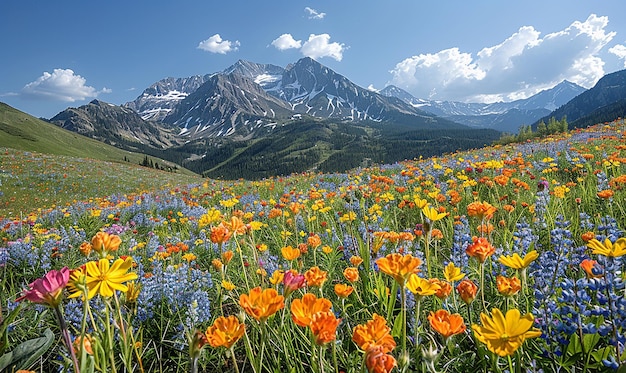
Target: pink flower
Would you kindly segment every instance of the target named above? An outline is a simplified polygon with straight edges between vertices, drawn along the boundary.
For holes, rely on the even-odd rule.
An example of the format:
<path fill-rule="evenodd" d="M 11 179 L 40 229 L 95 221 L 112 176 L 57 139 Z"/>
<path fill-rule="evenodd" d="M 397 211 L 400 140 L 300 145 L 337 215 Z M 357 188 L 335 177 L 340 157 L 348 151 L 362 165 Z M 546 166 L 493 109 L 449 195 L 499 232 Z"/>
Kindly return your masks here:
<path fill-rule="evenodd" d="M 36 279 L 36 280 L 29 284 L 29 290 L 24 291 L 22 296 L 15 301 L 21 301 L 26 299 L 34 303 L 45 304 L 51 307 L 56 307 L 61 302 L 62 296 L 62 292 L 69 280 L 70 275 L 70 271 L 68 267 L 64 267 L 60 271 L 56 270 L 49 271 L 44 277 Z"/>
<path fill-rule="evenodd" d="M 305 286 L 306 282 L 305 276 L 296 272 L 296 271 L 291 270 L 285 272 L 283 279 L 283 283 L 285 290 L 285 297 L 289 295 L 292 292 Z"/>

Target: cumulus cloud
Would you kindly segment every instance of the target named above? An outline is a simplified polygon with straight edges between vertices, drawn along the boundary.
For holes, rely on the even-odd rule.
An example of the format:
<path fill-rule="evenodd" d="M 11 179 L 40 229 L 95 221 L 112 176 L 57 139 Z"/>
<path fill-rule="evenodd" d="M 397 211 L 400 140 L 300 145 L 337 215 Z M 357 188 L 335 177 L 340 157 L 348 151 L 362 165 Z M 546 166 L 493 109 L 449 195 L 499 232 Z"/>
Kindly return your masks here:
<path fill-rule="evenodd" d="M 52 73 L 46 72 L 34 81 L 25 85 L 21 92 L 24 96 L 38 98 L 71 102 L 94 98 L 100 93 L 111 93 L 110 89 L 104 88 L 99 92 L 93 87 L 86 85 L 86 79 L 79 75 L 76 75 L 72 69 L 54 69 Z"/>
<path fill-rule="evenodd" d="M 276 39 L 272 41 L 271 45 L 272 45 L 279 50 L 283 50 L 295 48 L 300 48 L 301 46 L 301 40 L 295 40 L 292 35 L 287 33 L 288 34 L 283 34 Z"/>
<path fill-rule="evenodd" d="M 303 55 L 312 58 L 331 57 L 338 61 L 342 61 L 343 53 L 345 49 L 345 44 L 334 42 L 330 43 L 330 35 L 326 34 L 314 35 L 316 34 L 310 34 L 309 38 L 302 46 L 300 50 Z"/>
<path fill-rule="evenodd" d="M 309 14 L 309 19 L 323 19 L 326 15 L 326 13 L 316 11 L 316 10 L 309 7 L 305 7 L 305 11 Z"/>
<path fill-rule="evenodd" d="M 389 83 L 400 87 L 421 98 L 484 102 L 525 98 L 562 81 L 567 80 L 588 88 L 592 86 L 605 74 L 603 69 L 604 63 L 598 53 L 614 38 L 615 32 L 607 32 L 608 17 L 591 14 L 584 22 L 576 21 L 563 30 L 541 36 L 541 32 L 530 26 L 525 26 L 499 44 L 484 48 L 475 54 L 455 48 L 450 48 L 434 53 L 416 55 L 400 61 L 391 72 L 392 77 Z M 612 53 L 618 56 L 622 50 L 615 46 Z"/>
<path fill-rule="evenodd" d="M 613 54 L 619 58 L 623 60 L 624 66 L 626 69 L 626 46 L 619 44 L 609 49 L 609 52 Z"/>
<path fill-rule="evenodd" d="M 206 51 L 213 53 L 225 54 L 232 51 L 236 51 L 240 45 L 239 41 L 235 41 L 223 40 L 219 34 L 215 34 L 207 39 L 200 42 L 197 48 Z"/>

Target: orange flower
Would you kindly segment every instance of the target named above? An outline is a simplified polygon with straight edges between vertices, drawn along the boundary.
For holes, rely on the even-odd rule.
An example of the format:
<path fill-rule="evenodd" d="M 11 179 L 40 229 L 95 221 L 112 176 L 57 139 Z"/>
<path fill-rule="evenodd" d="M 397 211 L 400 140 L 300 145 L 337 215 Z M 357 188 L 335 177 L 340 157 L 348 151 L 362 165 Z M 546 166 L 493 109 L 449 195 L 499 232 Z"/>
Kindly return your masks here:
<path fill-rule="evenodd" d="M 310 326 L 314 315 L 319 312 L 329 312 L 333 304 L 327 298 L 317 298 L 313 293 L 307 293 L 300 299 L 294 299 L 290 305 L 292 320 L 298 325 L 304 327 Z"/>
<path fill-rule="evenodd" d="M 289 261 L 291 261 L 299 258 L 301 254 L 300 250 L 291 246 L 286 246 L 281 249 L 281 253 L 284 258 Z"/>
<path fill-rule="evenodd" d="M 580 263 L 580 267 L 585 271 L 587 278 L 601 278 L 602 276 L 602 272 L 603 268 L 599 264 L 597 261 L 590 259 L 585 259 Z"/>
<path fill-rule="evenodd" d="M 222 244 L 230 239 L 230 238 L 232 234 L 229 230 L 224 224 L 225 223 L 221 223 L 216 227 L 211 227 L 210 239 L 212 243 Z"/>
<path fill-rule="evenodd" d="M 109 252 L 113 251 L 117 251 L 121 242 L 121 238 L 117 235 L 112 235 L 105 232 L 99 232 L 92 238 L 91 245 L 93 250 L 95 251 L 103 258 L 107 256 Z"/>
<path fill-rule="evenodd" d="M 307 240 L 307 245 L 312 248 L 316 248 L 320 246 L 322 242 L 320 237 L 316 234 L 313 235 L 308 237 Z"/>
<path fill-rule="evenodd" d="M 79 250 L 84 256 L 89 256 L 92 250 L 92 246 L 91 244 L 87 242 L 84 242 L 80 245 Z"/>
<path fill-rule="evenodd" d="M 466 326 L 462 317 L 458 313 L 454 314 L 450 314 L 447 310 L 442 309 L 435 312 L 430 312 L 428 319 L 433 330 L 441 335 L 446 339 L 453 335 L 460 334 L 466 330 Z"/>
<path fill-rule="evenodd" d="M 320 268 L 316 266 L 311 268 L 307 271 L 304 274 L 306 281 L 307 285 L 313 287 L 321 287 L 327 279 L 327 272 L 320 269 Z"/>
<path fill-rule="evenodd" d="M 595 238 L 596 238 L 596 236 L 594 232 L 588 231 L 581 235 L 581 237 L 584 242 L 588 242 Z"/>
<path fill-rule="evenodd" d="M 352 339 L 362 350 L 366 351 L 373 347 L 378 346 L 382 348 L 382 353 L 386 353 L 392 351 L 396 346 L 395 340 L 393 338 L 390 333 L 391 328 L 387 326 L 385 318 L 375 313 L 374 312 L 372 319 L 365 324 L 357 325 L 353 330 L 353 334 Z"/>
<path fill-rule="evenodd" d="M 74 341 L 72 346 L 76 354 L 80 354 L 82 348 L 88 355 L 93 355 L 93 351 L 92 344 L 93 340 L 90 334 L 86 334 L 84 337 L 78 336 Z M 16 373 L 20 372 L 20 370 L 19 369 Z M 21 371 L 24 372 L 31 372 L 29 371 Z"/>
<path fill-rule="evenodd" d="M 205 335 L 208 342 L 213 348 L 221 347 L 230 348 L 242 337 L 245 332 L 245 324 L 240 323 L 239 319 L 235 316 L 232 315 L 228 317 L 221 316 L 217 318 L 211 326 L 207 328 Z"/>
<path fill-rule="evenodd" d="M 440 299 L 444 299 L 448 297 L 452 290 L 452 286 L 449 282 L 443 281 L 437 278 L 432 278 L 428 280 L 430 282 L 438 286 L 439 286 L 439 288 L 434 295 Z"/>
<path fill-rule="evenodd" d="M 460 282 L 457 286 L 456 289 L 459 294 L 465 303 L 469 305 L 476 297 L 477 291 L 478 291 L 478 287 L 473 281 L 465 279 Z"/>
<path fill-rule="evenodd" d="M 223 269 L 223 264 L 221 260 L 216 258 L 215 257 L 212 261 L 212 265 L 216 271 L 217 271 L 221 272 Z"/>
<path fill-rule="evenodd" d="M 363 259 L 361 257 L 357 256 L 353 256 L 350 258 L 350 262 L 353 266 L 358 267 L 363 261 Z"/>
<path fill-rule="evenodd" d="M 471 202 L 467 207 L 468 215 L 470 216 L 479 218 L 481 220 L 485 219 L 489 220 L 497 210 L 495 207 L 487 202 Z"/>
<path fill-rule="evenodd" d="M 231 221 L 225 222 L 223 223 L 226 228 L 233 234 L 239 235 L 243 234 L 247 232 L 248 228 L 244 222 L 238 217 L 234 216 L 232 216 L 230 220 Z"/>
<path fill-rule="evenodd" d="M 284 308 L 284 297 L 278 294 L 275 289 L 266 289 L 262 290 L 261 287 L 257 287 L 252 289 L 249 294 L 242 294 L 239 299 L 239 304 L 247 314 L 259 321 L 264 321 L 279 310 Z"/>
<path fill-rule="evenodd" d="M 359 272 L 357 268 L 353 267 L 347 267 L 343 272 L 344 277 L 350 282 L 354 283 L 355 282 L 359 280 Z"/>
<path fill-rule="evenodd" d="M 333 312 L 328 311 L 326 312 L 318 312 L 313 314 L 310 326 L 311 331 L 315 339 L 315 344 L 322 345 L 334 341 L 336 338 L 336 330 L 341 320 L 342 319 L 337 319 Z"/>
<path fill-rule="evenodd" d="M 232 259 L 234 254 L 232 250 L 228 250 L 223 253 L 222 256 L 223 263 L 227 266 Z"/>
<path fill-rule="evenodd" d="M 517 277 L 513 277 L 509 278 L 504 276 L 498 275 L 496 278 L 496 282 L 497 288 L 499 293 L 505 296 L 512 296 L 518 293 L 521 288 L 521 281 Z"/>
<path fill-rule="evenodd" d="M 335 284 L 334 289 L 336 295 L 341 298 L 346 298 L 352 293 L 354 289 L 352 286 L 338 283 L 339 284 Z"/>
<path fill-rule="evenodd" d="M 597 195 L 599 198 L 606 199 L 613 197 L 614 193 L 612 190 L 608 189 L 607 190 L 603 190 L 597 193 Z"/>
<path fill-rule="evenodd" d="M 382 346 L 374 346 L 367 350 L 365 356 L 365 362 L 369 373 L 390 373 L 397 364 L 395 358 L 391 355 L 384 352 Z"/>
<path fill-rule="evenodd" d="M 473 243 L 469 245 L 466 249 L 466 253 L 470 256 L 474 257 L 478 259 L 480 263 L 483 263 L 487 258 L 495 253 L 495 249 L 488 241 L 485 237 L 478 237 L 474 236 L 472 239 Z"/>
<path fill-rule="evenodd" d="M 420 259 L 409 254 L 403 256 L 403 255 L 397 253 L 393 253 L 381 258 L 377 259 L 376 263 L 381 271 L 391 276 L 404 288 L 406 281 L 411 274 L 420 272 L 418 268 L 421 263 Z"/>

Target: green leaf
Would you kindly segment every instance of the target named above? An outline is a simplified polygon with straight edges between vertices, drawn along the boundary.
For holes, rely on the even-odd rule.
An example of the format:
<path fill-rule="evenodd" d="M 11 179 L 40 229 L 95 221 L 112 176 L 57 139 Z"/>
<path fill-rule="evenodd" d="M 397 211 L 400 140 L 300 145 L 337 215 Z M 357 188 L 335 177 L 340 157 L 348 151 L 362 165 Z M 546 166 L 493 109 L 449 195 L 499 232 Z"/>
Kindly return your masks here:
<path fill-rule="evenodd" d="M 13 350 L 10 364 L 18 369 L 26 369 L 29 367 L 51 347 L 55 338 L 53 332 L 49 329 L 44 330 L 44 336 L 28 340 L 20 344 Z"/>
<path fill-rule="evenodd" d="M 8 352 L 1 356 L 0 357 L 0 371 L 5 371 L 7 367 L 11 364 L 12 358 L 12 352 Z"/>
<path fill-rule="evenodd" d="M 402 313 L 399 313 L 395 318 L 392 331 L 391 332 L 392 336 L 396 337 L 397 338 L 402 338 L 401 331 L 403 322 Z"/>

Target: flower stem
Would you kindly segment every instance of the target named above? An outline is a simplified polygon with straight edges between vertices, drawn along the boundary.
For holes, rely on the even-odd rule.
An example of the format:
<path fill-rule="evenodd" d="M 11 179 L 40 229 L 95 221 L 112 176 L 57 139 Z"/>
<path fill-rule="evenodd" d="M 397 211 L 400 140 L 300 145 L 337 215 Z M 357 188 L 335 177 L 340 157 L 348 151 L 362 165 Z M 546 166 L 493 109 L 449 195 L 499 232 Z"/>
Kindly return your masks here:
<path fill-rule="evenodd" d="M 74 373 L 80 373 L 79 365 L 72 344 L 68 329 L 59 305 L 55 305 L 53 308 L 63 336 L 64 342 L 70 354 L 74 368 Z"/>

